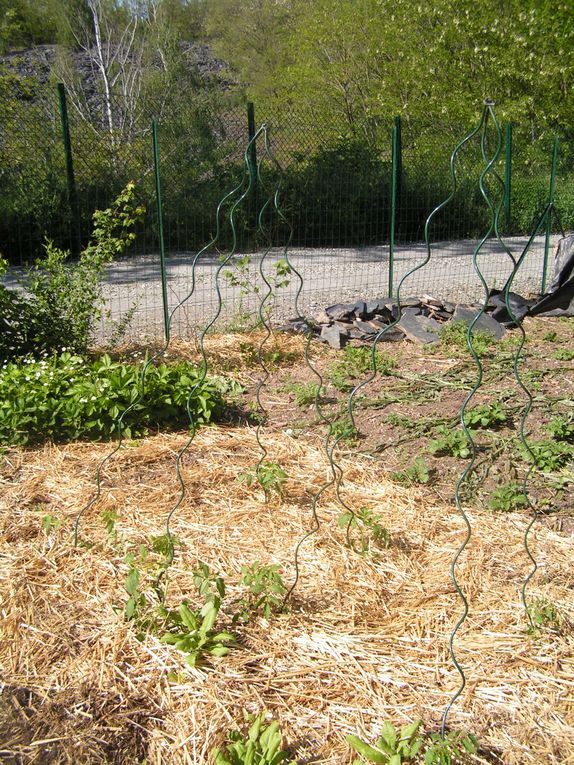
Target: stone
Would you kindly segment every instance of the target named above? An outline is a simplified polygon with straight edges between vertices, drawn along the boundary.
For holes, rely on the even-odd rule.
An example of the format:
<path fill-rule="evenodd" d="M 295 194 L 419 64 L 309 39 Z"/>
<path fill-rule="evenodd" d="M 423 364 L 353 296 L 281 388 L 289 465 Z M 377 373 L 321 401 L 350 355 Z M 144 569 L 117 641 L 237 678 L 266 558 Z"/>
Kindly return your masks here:
<path fill-rule="evenodd" d="M 350 318 L 351 314 L 355 311 L 356 304 L 336 304 L 325 309 L 325 312 L 331 319 L 339 321 Z"/>
<path fill-rule="evenodd" d="M 355 304 L 354 310 L 353 312 L 357 319 L 367 319 L 367 307 L 365 301 L 357 301 Z"/>
<path fill-rule="evenodd" d="M 474 324 L 473 329 L 488 332 L 494 335 L 498 341 L 504 336 L 506 331 L 505 327 L 490 315 L 483 313 Z M 457 305 L 452 317 L 452 321 L 464 321 L 467 326 L 471 324 L 481 309 L 475 306 Z"/>
<path fill-rule="evenodd" d="M 397 325 L 408 339 L 418 344 L 427 344 L 439 342 L 440 338 L 441 325 L 433 319 L 419 315 L 408 313 L 403 316 Z"/>
<path fill-rule="evenodd" d="M 375 335 L 379 330 L 370 324 L 358 319 L 354 321 L 354 327 L 358 329 L 367 335 Z"/>
<path fill-rule="evenodd" d="M 324 325 L 321 330 L 320 340 L 326 342 L 333 348 L 338 350 L 344 347 L 348 339 L 348 334 L 335 325 L 330 326 Z"/>

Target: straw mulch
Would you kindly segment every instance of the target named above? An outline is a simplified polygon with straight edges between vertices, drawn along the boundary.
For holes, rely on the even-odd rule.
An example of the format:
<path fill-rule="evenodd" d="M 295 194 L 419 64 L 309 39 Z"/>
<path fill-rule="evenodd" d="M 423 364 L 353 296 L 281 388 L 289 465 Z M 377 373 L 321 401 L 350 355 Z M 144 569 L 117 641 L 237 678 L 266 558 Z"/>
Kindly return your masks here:
<path fill-rule="evenodd" d="M 124 620 L 126 555 L 163 533 L 166 515 L 179 496 L 173 458 L 187 437 L 176 433 L 127 444 L 107 465 L 101 499 L 87 512 L 79 532 L 84 545 L 72 547 L 73 518 L 92 496 L 95 466 L 110 446 L 87 444 L 9 451 L 2 459 L 0 562 L 2 617 L 0 654 L 3 688 L 0 698 L 0 760 L 7 763 L 141 763 L 173 765 L 208 762 L 209 750 L 248 713 L 267 709 L 279 720 L 294 757 L 300 762 L 348 764 L 353 757 L 344 735 L 352 732 L 373 739 L 386 719 L 399 724 L 422 717 L 427 730 L 437 730 L 443 709 L 460 682 L 448 654 L 448 636 L 462 609 L 449 577 L 449 564 L 465 533 L 455 508 L 433 505 L 417 491 L 398 487 L 385 477 L 382 463 L 365 457 L 341 458 L 345 476 L 343 496 L 352 508 L 366 506 L 380 514 L 394 541 L 389 549 L 362 556 L 350 550 L 336 521 L 341 509 L 329 491 L 319 504 L 320 529 L 301 547 L 301 577 L 289 612 L 266 620 L 258 617 L 240 630 L 239 647 L 202 668 L 187 668 L 182 655 L 150 633 L 138 641 L 135 627 Z M 529 637 L 518 591 L 530 566 L 521 541 L 528 518 L 521 514 L 499 514 L 472 512 L 473 537 L 457 568 L 460 582 L 470 601 L 470 616 L 456 639 L 456 654 L 466 673 L 468 686 L 452 710 L 448 725 L 476 733 L 484 750 L 468 762 L 498 762 L 512 765 L 574 763 L 573 536 L 538 523 L 532 543 L 540 568 L 528 592 L 551 601 L 563 617 L 562 630 Z M 279 433 L 264 434 L 271 459 L 281 462 L 289 476 L 285 500 L 265 504 L 261 493 L 236 479 L 260 458 L 252 429 L 210 428 L 200 430 L 183 464 L 187 495 L 174 517 L 172 529 L 181 542 L 170 575 L 169 604 L 195 597 L 191 571 L 200 559 L 224 574 L 228 585 L 223 621 L 233 613 L 242 563 L 280 563 L 286 583 L 292 582 L 294 545 L 312 526 L 311 497 L 330 475 L 322 444 Z M 117 511 L 116 539 L 108 538 L 101 514 L 105 509 Z M 41 523 L 47 514 L 61 522 L 47 533 Z"/>

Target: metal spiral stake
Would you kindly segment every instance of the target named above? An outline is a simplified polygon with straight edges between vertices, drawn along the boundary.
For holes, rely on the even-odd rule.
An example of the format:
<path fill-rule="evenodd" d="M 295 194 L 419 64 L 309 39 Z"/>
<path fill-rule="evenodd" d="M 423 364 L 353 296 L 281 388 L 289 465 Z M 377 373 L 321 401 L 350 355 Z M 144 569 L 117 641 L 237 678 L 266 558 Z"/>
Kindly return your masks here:
<path fill-rule="evenodd" d="M 465 422 L 466 408 L 482 384 L 483 374 L 483 366 L 473 344 L 472 333 L 475 325 L 486 309 L 489 295 L 489 289 L 478 263 L 478 256 L 485 242 L 495 232 L 498 236 L 498 219 L 500 212 L 500 206 L 495 206 L 485 186 L 485 180 L 492 171 L 493 166 L 499 157 L 502 145 L 502 134 L 494 112 L 494 102 L 486 100 L 479 124 L 455 149 L 451 158 L 451 176 L 453 183 L 453 195 L 456 188 L 455 163 L 456 156 L 465 143 L 481 132 L 481 149 L 483 158 L 486 163 L 479 180 L 480 191 L 491 213 L 491 223 L 487 232 L 475 248 L 472 258 L 473 266 L 484 290 L 484 301 L 481 309 L 470 324 L 467 331 L 467 344 L 477 368 L 477 377 L 474 385 L 464 401 L 460 411 L 460 422 L 471 449 L 471 459 L 459 478 L 455 490 L 455 503 L 463 519 L 466 529 L 466 536 L 454 556 L 450 568 L 452 582 L 463 604 L 463 612 L 454 627 L 449 640 L 449 648 L 451 659 L 460 677 L 460 685 L 445 708 L 442 719 L 441 734 L 445 738 L 448 714 L 466 686 L 466 676 L 454 652 L 454 642 L 457 634 L 467 617 L 469 609 L 468 602 L 458 582 L 456 575 L 457 564 L 471 538 L 472 530 L 468 517 L 464 510 L 461 499 L 461 489 L 466 479 L 473 470 L 477 455 L 476 445 Z M 493 154 L 489 159 L 486 138 L 489 119 L 491 119 L 496 131 L 497 143 Z M 436 211 L 429 216 L 424 234 L 428 236 L 428 225 Z"/>
<path fill-rule="evenodd" d="M 224 197 L 217 208 L 216 227 L 216 234 L 209 244 L 200 251 L 194 260 L 192 266 L 192 284 L 195 285 L 195 271 L 199 256 L 209 248 L 213 247 L 219 239 L 220 231 L 220 215 L 224 204 L 239 192 L 239 197 L 233 202 L 228 217 L 232 234 L 232 245 L 229 252 L 217 268 L 215 276 L 215 287 L 218 301 L 216 311 L 209 322 L 202 330 L 199 341 L 202 360 L 200 377 L 189 393 L 186 404 L 187 411 L 190 423 L 190 437 L 178 452 L 176 458 L 176 470 L 180 485 L 180 493 L 174 505 L 168 513 L 165 526 L 166 534 L 169 541 L 169 554 L 164 571 L 173 563 L 174 551 L 173 536 L 171 532 L 171 521 L 185 498 L 185 485 L 181 472 L 181 465 L 184 457 L 195 437 L 197 427 L 191 409 L 191 401 L 196 391 L 201 387 L 207 376 L 209 364 L 205 350 L 205 338 L 220 316 L 223 305 L 220 284 L 220 276 L 222 271 L 229 263 L 235 255 L 237 248 L 237 232 L 235 218 L 236 213 L 241 204 L 249 195 L 253 187 L 253 175 L 249 170 L 250 165 L 249 154 L 263 129 L 262 127 L 253 137 L 247 146 L 244 153 L 243 174 L 240 184 Z M 248 178 L 248 183 L 245 187 L 245 179 Z"/>
<path fill-rule="evenodd" d="M 194 257 L 192 264 L 192 280 L 191 289 L 183 299 L 179 301 L 166 318 L 165 335 L 165 343 L 152 355 L 147 357 L 142 367 L 138 382 L 138 394 L 134 401 L 126 407 L 116 420 L 116 430 L 118 437 L 116 445 L 98 464 L 95 477 L 96 489 L 94 494 L 87 504 L 78 512 L 74 524 L 74 546 L 78 546 L 79 534 L 79 527 L 84 514 L 101 498 L 102 475 L 104 467 L 122 447 L 124 430 L 124 421 L 128 414 L 132 411 L 143 401 L 145 394 L 145 384 L 147 372 L 151 365 L 161 357 L 169 348 L 171 337 L 171 326 L 176 312 L 193 296 L 195 289 L 195 266 L 202 254 L 216 243 L 219 238 L 221 209 L 241 188 L 242 184 L 230 192 L 220 203 L 217 209 L 216 222 L 216 233 L 213 239 L 201 250 Z M 153 126 L 153 148 L 156 171 L 156 186 L 158 193 L 158 212 L 161 221 L 161 183 L 159 175 L 157 130 L 154 121 Z M 161 259 L 162 279 L 162 284 L 165 284 L 165 260 L 163 254 Z M 178 471 L 178 480 L 182 483 L 181 476 Z M 189 416 L 189 399 L 186 409 Z M 164 300 L 164 310 L 166 305 Z"/>
<path fill-rule="evenodd" d="M 256 430 L 256 439 L 261 451 L 261 457 L 255 468 L 255 475 L 258 477 L 267 457 L 268 452 L 261 438 L 261 428 L 267 423 L 268 415 L 262 401 L 261 395 L 270 376 L 270 371 L 265 361 L 264 350 L 265 346 L 272 335 L 272 331 L 269 319 L 269 313 L 271 306 L 267 309 L 267 304 L 273 294 L 273 285 L 268 279 L 265 272 L 265 262 L 270 252 L 272 245 L 271 235 L 267 230 L 264 223 L 264 217 L 269 208 L 273 206 L 276 193 L 272 190 L 258 213 L 258 230 L 268 242 L 260 259 L 259 266 L 259 274 L 266 287 L 266 291 L 261 299 L 258 311 L 259 321 L 265 330 L 265 334 L 258 346 L 257 356 L 258 362 L 263 372 L 263 376 L 259 379 L 256 389 L 256 399 L 259 415 Z M 256 167 L 257 185 L 267 192 L 267 188 L 261 173 L 262 164 L 267 155 L 268 133 L 266 126 L 262 126 L 264 141 L 264 154 L 260 159 Z M 268 490 L 264 485 L 265 500 L 269 501 Z"/>
<path fill-rule="evenodd" d="M 517 318 L 513 311 L 510 299 L 511 287 L 527 255 L 534 240 L 545 223 L 548 240 L 552 216 L 556 218 L 563 238 L 565 233 L 559 216 L 553 201 L 553 181 L 552 179 L 550 198 L 545 208 L 538 219 L 531 235 L 519 258 L 515 263 L 513 270 L 504 287 L 504 296 L 507 313 L 520 332 L 520 341 L 515 353 L 513 363 L 513 370 L 515 378 L 520 388 L 526 396 L 526 403 L 521 414 L 519 430 L 519 436 L 522 443 L 531 460 L 531 464 L 526 472 L 522 482 L 522 493 L 531 512 L 531 519 L 525 530 L 523 541 L 526 554 L 532 565 L 531 569 L 524 581 L 521 590 L 521 598 L 526 614 L 530 630 L 535 628 L 527 598 L 527 589 L 538 568 L 538 564 L 532 553 L 529 544 L 530 535 L 538 517 L 538 512 L 530 500 L 528 489 L 530 478 L 536 467 L 536 458 L 526 436 L 526 423 L 533 406 L 533 397 L 531 392 L 524 383 L 519 368 L 520 362 L 524 360 L 523 350 L 526 342 L 526 334 L 521 319 Z M 555 144 L 552 176 L 554 176 L 556 161 L 556 142 Z"/>
<path fill-rule="evenodd" d="M 303 288 L 304 281 L 302 276 L 290 259 L 289 251 L 293 236 L 293 229 L 292 225 L 281 209 L 280 200 L 280 182 L 276 188 L 273 197 L 273 207 L 276 215 L 286 228 L 288 232 L 287 239 L 283 247 L 282 255 L 288 266 L 290 273 L 296 277 L 298 284 L 294 300 L 295 317 L 304 325 L 308 327 L 305 340 L 304 357 L 306 365 L 317 379 L 318 383 L 314 403 L 315 410 L 319 419 L 328 426 L 328 433 L 325 439 L 325 447 L 329 460 L 332 478 L 318 489 L 312 498 L 311 506 L 312 526 L 297 542 L 294 552 L 294 565 L 295 573 L 294 580 L 284 597 L 283 606 L 287 604 L 300 579 L 300 551 L 304 543 L 313 535 L 317 533 L 320 527 L 320 522 L 317 511 L 318 503 L 323 493 L 335 483 L 337 467 L 333 460 L 328 448 L 329 441 L 332 431 L 332 418 L 325 414 L 321 405 L 321 399 L 324 386 L 324 378 L 316 367 L 312 364 L 309 354 L 310 348 L 314 335 L 314 327 L 311 321 L 304 316 L 300 308 L 300 298 Z M 264 134 L 264 149 L 265 155 L 281 176 L 283 171 L 270 145 L 268 133 Z"/>

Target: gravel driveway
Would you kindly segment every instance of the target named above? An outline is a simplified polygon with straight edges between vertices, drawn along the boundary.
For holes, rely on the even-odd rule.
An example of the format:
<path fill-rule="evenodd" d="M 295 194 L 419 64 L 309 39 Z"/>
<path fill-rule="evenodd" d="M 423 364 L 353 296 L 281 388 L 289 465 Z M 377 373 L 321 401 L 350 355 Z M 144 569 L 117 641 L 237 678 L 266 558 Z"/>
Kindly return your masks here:
<path fill-rule="evenodd" d="M 299 313 L 312 314 L 331 304 L 363 297 L 371 299 L 388 295 L 389 263 L 389 246 L 336 249 L 293 249 L 288 252 L 290 261 L 303 277 L 303 286 L 299 300 Z M 132 313 L 126 337 L 143 340 L 163 337 L 162 295 L 159 255 L 147 255 L 122 259 L 108 267 L 104 284 L 105 304 L 98 340 L 110 339 L 117 322 Z M 425 294 L 455 302 L 468 302 L 481 299 L 484 293 L 480 280 L 473 267 L 472 258 L 478 240 L 460 240 L 432 244 L 430 261 L 406 279 L 401 288 L 401 296 L 418 296 Z M 258 270 L 262 253 L 254 253 L 242 273 L 237 266 L 237 257 L 224 266 L 217 279 L 223 303 L 217 322 L 219 329 L 241 320 L 241 314 L 254 314 L 266 289 Z M 218 256 L 205 253 L 196 263 L 194 292 L 172 316 L 172 334 L 185 337 L 212 320 L 217 310 L 216 275 L 222 264 Z M 192 265 L 194 253 L 186 252 L 167 256 L 167 281 L 169 310 L 173 311 L 192 289 Z M 496 241 L 489 240 L 479 252 L 478 262 L 489 287 L 502 287 L 511 272 L 511 261 Z M 524 295 L 540 291 L 544 236 L 539 236 L 534 242 L 513 283 L 513 290 Z M 421 244 L 398 245 L 395 249 L 394 278 L 395 292 L 400 278 L 426 258 L 426 246 Z M 295 297 L 300 281 L 292 274 L 288 285 L 277 290 L 272 316 L 277 321 L 296 316 Z M 264 271 L 270 279 L 275 273 L 274 264 L 284 256 L 282 250 L 271 250 L 264 259 Z M 527 236 L 505 239 L 515 257 L 519 257 L 528 241 Z M 549 259 L 549 282 L 553 272 L 553 258 L 558 236 L 552 236 Z M 230 269 L 243 286 L 232 286 L 226 273 Z"/>

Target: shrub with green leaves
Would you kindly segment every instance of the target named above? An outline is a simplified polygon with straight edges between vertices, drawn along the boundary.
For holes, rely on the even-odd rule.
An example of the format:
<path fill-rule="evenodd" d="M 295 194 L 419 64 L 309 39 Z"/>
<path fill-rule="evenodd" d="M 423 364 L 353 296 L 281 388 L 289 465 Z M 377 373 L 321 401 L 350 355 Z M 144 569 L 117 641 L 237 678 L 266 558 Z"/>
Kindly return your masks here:
<path fill-rule="evenodd" d="M 50 240 L 46 243 L 44 257 L 25 273 L 21 281 L 22 291 L 0 287 L 0 361 L 30 354 L 37 356 L 66 348 L 79 353 L 85 352 L 90 344 L 95 318 L 103 303 L 101 283 L 106 265 L 125 250 L 135 239 L 134 227 L 143 216 L 144 208 L 136 204 L 134 184 L 130 182 L 108 209 L 94 212 L 92 239 L 76 261 L 70 262 L 70 253 L 59 249 Z M 1 261 L 0 277 L 6 269 L 6 261 Z"/>
<path fill-rule="evenodd" d="M 117 419 L 130 405 L 130 410 L 123 418 L 122 434 L 129 438 L 145 435 L 151 429 L 160 427 L 185 428 L 189 423 L 186 406 L 189 394 L 193 391 L 189 405 L 196 424 L 206 423 L 220 415 L 223 407 L 223 394 L 229 386 L 223 381 L 207 379 L 194 390 L 200 379 L 200 371 L 189 363 L 150 365 L 146 373 L 142 400 L 138 401 L 142 392 L 140 368 L 131 364 L 115 362 L 107 355 L 93 361 L 65 352 L 60 355 L 38 361 L 31 359 L 6 363 L 0 370 L 0 444 L 27 444 L 49 440 L 64 442 L 81 439 L 106 440 L 118 434 Z"/>
<path fill-rule="evenodd" d="M 499 402 L 495 402 L 478 405 L 466 410 L 464 417 L 465 424 L 469 428 L 485 428 L 496 429 L 501 427 L 506 424 L 508 418 L 506 413 Z"/>
<path fill-rule="evenodd" d="M 220 607 L 220 600 L 216 598 L 206 601 L 201 609 L 193 609 L 185 602 L 180 605 L 177 611 L 167 611 L 165 615 L 168 631 L 161 636 L 161 641 L 172 645 L 186 655 L 185 660 L 190 666 L 194 666 L 204 660 L 206 654 L 219 657 L 229 654 L 230 647 L 235 641 L 235 636 L 228 631 L 215 629 Z"/>

